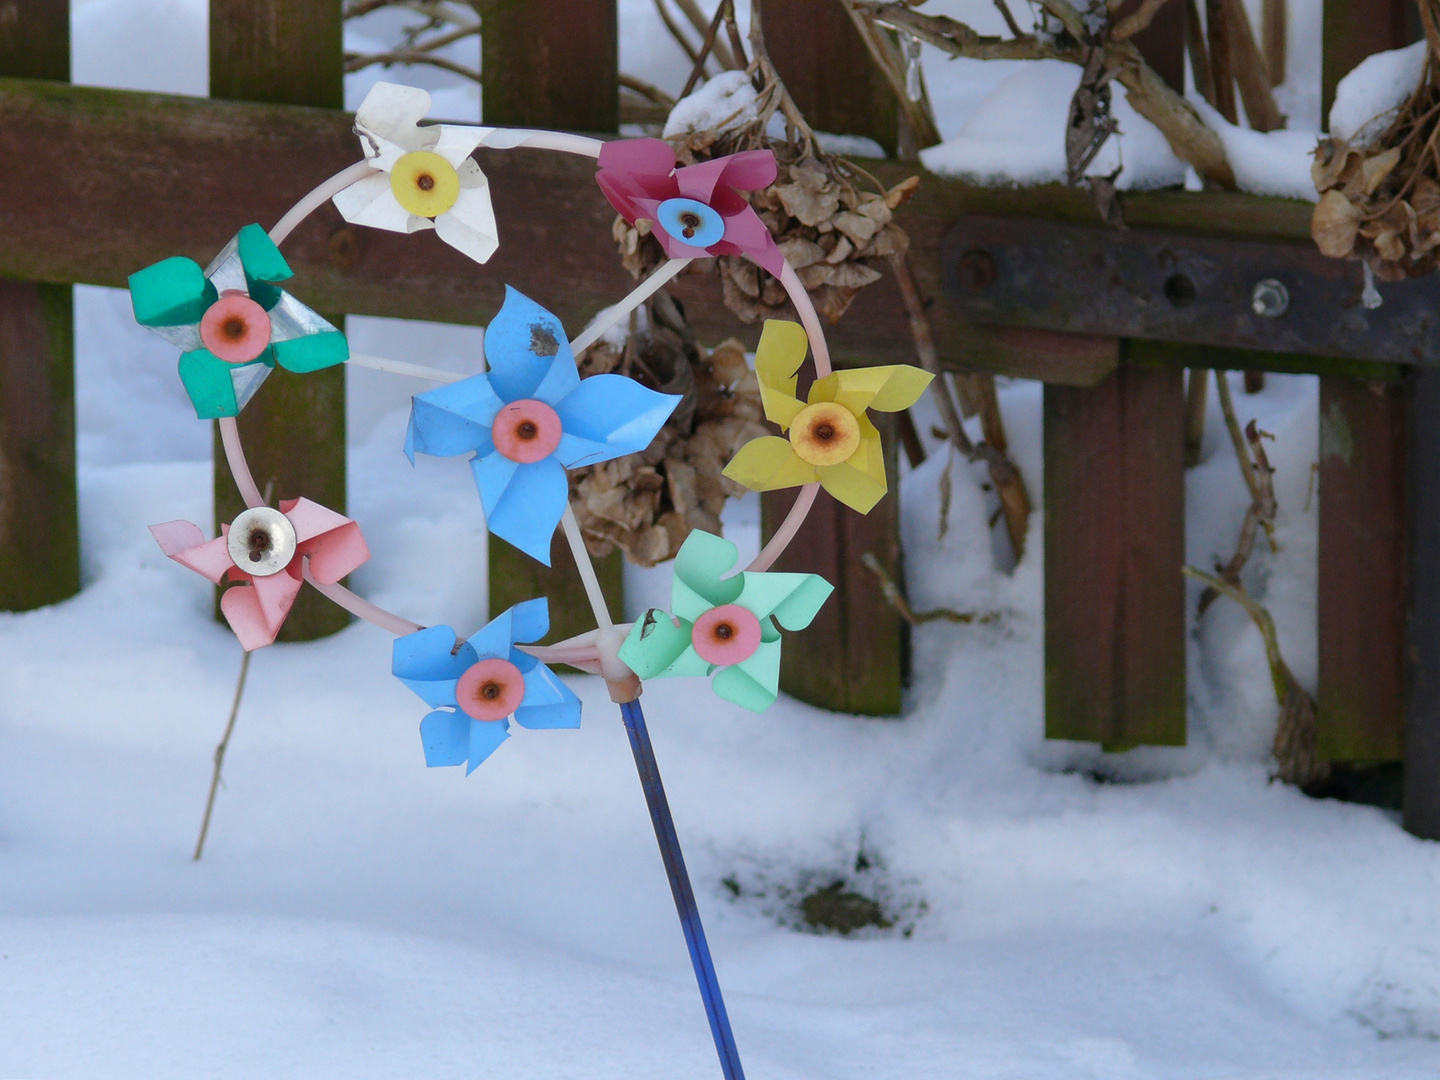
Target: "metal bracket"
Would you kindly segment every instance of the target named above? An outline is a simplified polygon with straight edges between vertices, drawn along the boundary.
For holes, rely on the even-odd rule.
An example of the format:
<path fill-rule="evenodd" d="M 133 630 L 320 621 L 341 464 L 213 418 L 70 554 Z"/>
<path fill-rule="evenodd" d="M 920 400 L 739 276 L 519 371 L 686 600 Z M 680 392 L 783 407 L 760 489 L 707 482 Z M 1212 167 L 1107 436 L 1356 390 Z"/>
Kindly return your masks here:
<path fill-rule="evenodd" d="M 1382 306 L 1367 310 L 1362 303 L 1363 278 L 1360 263 L 1324 258 L 1313 245 L 1284 241 L 1264 242 L 1136 228 L 1123 230 L 1059 223 L 1044 219 L 970 216 L 956 223 L 941 243 L 945 295 L 961 317 L 974 323 L 1434 366 L 1440 365 L 1440 279 L 1430 277 L 1380 285 Z"/>

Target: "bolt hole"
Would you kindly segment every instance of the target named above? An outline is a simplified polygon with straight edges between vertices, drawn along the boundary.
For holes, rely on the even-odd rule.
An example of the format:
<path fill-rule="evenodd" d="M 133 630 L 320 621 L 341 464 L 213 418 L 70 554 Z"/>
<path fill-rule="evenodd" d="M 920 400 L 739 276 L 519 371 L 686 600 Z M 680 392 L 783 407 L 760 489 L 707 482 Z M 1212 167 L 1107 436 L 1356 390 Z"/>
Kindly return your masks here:
<path fill-rule="evenodd" d="M 1167 279 L 1164 284 L 1164 294 L 1171 304 L 1176 307 L 1185 307 L 1194 302 L 1198 294 L 1197 288 L 1193 280 L 1185 274 L 1174 274 Z"/>

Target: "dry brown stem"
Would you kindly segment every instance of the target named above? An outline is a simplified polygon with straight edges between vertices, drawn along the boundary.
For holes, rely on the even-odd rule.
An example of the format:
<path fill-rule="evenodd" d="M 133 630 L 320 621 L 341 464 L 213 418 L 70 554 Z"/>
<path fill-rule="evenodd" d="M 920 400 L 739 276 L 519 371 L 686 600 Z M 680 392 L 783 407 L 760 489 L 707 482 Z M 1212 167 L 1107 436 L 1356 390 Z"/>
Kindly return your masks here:
<path fill-rule="evenodd" d="M 1159 10 L 1168 0 L 1143 0 L 1135 12 L 1116 23 L 1111 35 L 1114 40 L 1127 40 L 1148 27 Z"/>
<path fill-rule="evenodd" d="M 876 23 L 857 8 L 853 0 L 840 0 L 864 42 L 870 55 L 896 96 L 896 100 L 914 134 L 917 149 L 937 144 L 941 141 L 928 97 L 922 84 L 921 101 L 911 101 L 907 91 L 905 62 L 888 35 Z"/>
<path fill-rule="evenodd" d="M 1330 771 L 1329 764 L 1319 759 L 1317 752 L 1317 712 L 1314 700 L 1299 684 L 1283 658 L 1273 617 L 1241 587 L 1189 565 L 1182 567 L 1182 572 L 1204 582 L 1218 593 L 1222 593 L 1238 603 L 1253 620 L 1263 639 L 1279 711 L 1272 752 L 1276 765 L 1275 779 L 1304 788 L 1326 778 Z"/>
<path fill-rule="evenodd" d="M 1206 126 L 1198 113 L 1145 62 L 1131 41 L 1104 41 L 1106 70 L 1125 88 L 1130 106 L 1161 130 L 1175 154 L 1192 165 L 1201 176 L 1231 190 L 1237 186 L 1220 137 Z M 1090 46 L 1078 11 L 1064 0 L 1046 0 L 1040 5 L 1062 23 L 1068 33 L 1051 37 L 1032 34 L 1010 39 L 982 36 L 967 25 L 946 16 L 927 16 L 900 2 L 856 2 L 859 9 L 882 24 L 909 31 L 950 54 L 982 59 L 1059 59 L 1084 67 Z"/>
<path fill-rule="evenodd" d="M 962 612 L 946 608 L 937 608 L 919 612 L 914 611 L 903 591 L 887 572 L 873 553 L 865 551 L 860 560 L 875 577 L 887 602 L 911 625 L 920 625 L 935 621 L 947 621 L 958 624 L 989 624 L 999 621 L 1001 613 L 997 611 L 983 612 Z"/>
<path fill-rule="evenodd" d="M 1018 469 L 1005 454 L 1003 428 L 999 428 L 1002 447 L 998 448 L 987 441 L 976 445 L 967 436 L 939 361 L 923 299 L 907 260 L 902 256 L 892 256 L 891 263 L 906 306 L 919 360 L 923 369 L 934 375 L 931 390 L 950 440 L 957 450 L 971 460 L 984 460 L 999 498 L 1017 564 L 1023 558 L 1031 505 L 1023 477 Z M 997 403 L 992 419 L 998 428 L 1000 422 Z"/>

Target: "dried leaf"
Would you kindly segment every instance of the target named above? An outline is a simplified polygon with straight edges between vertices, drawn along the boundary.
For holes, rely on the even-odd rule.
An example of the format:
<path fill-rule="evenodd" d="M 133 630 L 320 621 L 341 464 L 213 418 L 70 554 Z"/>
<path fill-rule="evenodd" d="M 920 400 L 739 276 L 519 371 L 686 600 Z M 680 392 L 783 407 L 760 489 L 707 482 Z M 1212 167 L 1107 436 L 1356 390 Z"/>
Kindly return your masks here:
<path fill-rule="evenodd" d="M 1361 168 L 1363 181 L 1362 186 L 1366 195 L 1373 194 L 1382 181 L 1390 174 L 1400 159 L 1400 147 L 1392 147 L 1382 153 L 1365 159 Z"/>
<path fill-rule="evenodd" d="M 919 176 L 912 176 L 888 189 L 884 197 L 887 207 L 893 210 L 909 201 L 918 189 L 920 182 Z"/>
<path fill-rule="evenodd" d="M 1344 258 L 1353 250 L 1361 214 L 1352 203 L 1340 192 L 1332 190 L 1326 192 L 1318 202 L 1312 216 L 1312 235 L 1320 251 L 1329 258 Z"/>

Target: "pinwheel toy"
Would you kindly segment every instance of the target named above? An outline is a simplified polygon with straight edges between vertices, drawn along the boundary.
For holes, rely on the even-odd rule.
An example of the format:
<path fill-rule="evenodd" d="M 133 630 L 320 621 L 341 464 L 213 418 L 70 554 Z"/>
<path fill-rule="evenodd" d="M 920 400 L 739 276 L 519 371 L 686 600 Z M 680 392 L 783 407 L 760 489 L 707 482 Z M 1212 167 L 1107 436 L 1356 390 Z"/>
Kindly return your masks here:
<path fill-rule="evenodd" d="M 770 151 L 752 151 L 677 168 L 674 152 L 660 139 L 601 141 L 565 133 L 422 123 L 431 101 L 425 91 L 379 82 L 355 118 L 362 158 L 306 195 L 268 232 L 249 224 L 205 268 L 178 256 L 141 270 L 129 279 L 136 319 L 181 348 L 180 375 L 200 418 L 217 418 L 226 461 L 248 509 L 209 540 L 192 522 L 174 521 L 151 527 L 163 553 L 215 582 L 230 582 L 220 608 L 247 651 L 271 644 L 303 583 L 393 635 L 392 673 L 430 706 L 419 725 L 418 757 L 431 767 L 463 765 L 468 776 L 511 735 L 510 720 L 529 730 L 575 728 L 580 722 L 581 702 L 548 665 L 565 663 L 600 675 L 621 712 L 724 1075 L 742 1080 L 743 1071 L 639 701 L 644 678 L 711 674 L 715 694 L 749 710 L 763 711 L 777 696 L 782 631 L 808 627 L 833 588 L 815 574 L 767 572 L 795 535 L 821 487 L 863 514 L 887 491 L 880 437 L 865 410 L 895 411 L 914 403 L 931 376 L 905 366 L 832 371 L 820 322 L 803 285 L 742 193 L 774 184 L 777 166 Z M 755 490 L 800 485 L 794 507 L 758 556 L 735 574 L 736 546 L 716 535 L 692 531 L 675 559 L 670 611 L 650 610 L 633 627 L 613 623 L 569 502 L 567 470 L 644 451 L 680 401 L 616 373 L 580 378 L 575 358 L 696 258 L 741 254 L 779 278 L 802 322 L 767 322 L 755 360 L 766 414 L 786 434 L 751 441 L 726 467 L 726 475 Z M 448 626 L 427 627 L 364 600 L 341 582 L 370 556 L 358 524 L 303 497 L 269 507 L 250 472 L 235 419 L 274 365 L 305 373 L 343 361 L 443 385 L 415 394 L 403 451 L 408 455 L 468 456 L 490 533 L 547 564 L 557 524 L 573 554 L 595 617 L 596 629 L 556 645 L 535 645 L 550 628 L 545 597 L 516 604 L 464 639 Z M 646 221 L 671 259 L 572 340 L 557 316 L 511 288 L 486 331 L 486 370 L 467 375 L 349 351 L 342 333 L 275 284 L 292 276 L 279 248 L 296 226 L 329 199 L 354 224 L 407 233 L 427 229 L 481 263 L 500 243 L 486 177 L 470 155 L 478 147 L 542 149 L 594 158 L 600 191 L 629 222 Z M 809 352 L 817 376 L 805 402 L 797 398 L 798 372 Z"/>

